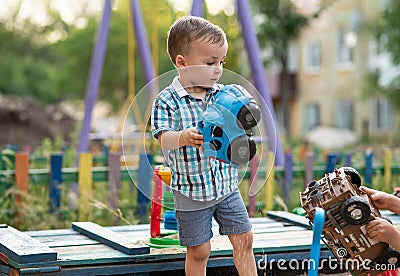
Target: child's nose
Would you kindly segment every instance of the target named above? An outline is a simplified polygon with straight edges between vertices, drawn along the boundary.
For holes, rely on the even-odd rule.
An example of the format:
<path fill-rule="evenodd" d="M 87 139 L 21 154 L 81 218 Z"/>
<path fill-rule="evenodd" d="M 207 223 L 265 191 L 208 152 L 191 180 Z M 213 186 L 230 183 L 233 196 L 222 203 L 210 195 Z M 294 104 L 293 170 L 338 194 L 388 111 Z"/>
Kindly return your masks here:
<path fill-rule="evenodd" d="M 214 73 L 216 74 L 220 74 L 222 71 L 223 70 L 222 65 L 216 65 L 214 68 Z"/>

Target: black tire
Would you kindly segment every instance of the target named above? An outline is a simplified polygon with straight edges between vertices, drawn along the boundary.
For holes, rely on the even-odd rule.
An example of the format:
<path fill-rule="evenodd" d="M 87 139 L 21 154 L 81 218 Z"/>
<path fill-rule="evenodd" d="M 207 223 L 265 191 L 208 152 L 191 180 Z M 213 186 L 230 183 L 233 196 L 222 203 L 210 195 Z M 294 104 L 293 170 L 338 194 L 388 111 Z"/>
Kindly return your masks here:
<path fill-rule="evenodd" d="M 223 129 L 221 127 L 217 126 L 213 126 L 212 129 L 211 133 L 212 137 L 222 137 L 223 135 Z"/>
<path fill-rule="evenodd" d="M 317 202 L 323 198 L 323 196 L 321 192 L 319 190 L 315 189 L 309 194 L 310 199 L 314 202 Z"/>
<path fill-rule="evenodd" d="M 350 176 L 351 180 L 351 182 L 359 188 L 361 186 L 361 182 L 362 182 L 360 174 L 359 175 L 358 171 L 351 167 L 342 167 L 346 175 Z"/>
<path fill-rule="evenodd" d="M 312 191 L 317 189 L 318 191 L 319 187 L 319 183 L 315 180 L 310 181 L 307 185 L 308 188 L 311 192 Z"/>
<path fill-rule="evenodd" d="M 388 264 L 393 265 L 395 265 L 396 268 L 400 267 L 400 253 L 396 251 L 393 247 L 389 246 L 388 247 L 384 249 L 381 253 L 380 262 L 380 264 L 387 266 Z"/>
<path fill-rule="evenodd" d="M 240 165 L 244 164 L 250 161 L 254 156 L 256 152 L 256 145 L 254 141 L 249 137 L 244 135 L 235 139 L 229 146 L 227 152 L 228 157 L 229 161 L 233 163 L 233 164 Z"/>
<path fill-rule="evenodd" d="M 341 208 L 341 213 L 343 218 L 345 222 L 351 225 L 359 225 L 363 224 L 368 221 L 369 218 L 371 214 L 371 210 L 369 204 L 367 200 L 359 196 L 352 196 L 344 201 Z"/>
<path fill-rule="evenodd" d="M 242 107 L 239 111 L 237 115 L 238 126 L 246 130 L 250 129 L 253 127 L 257 125 L 257 124 L 260 120 L 261 116 L 261 112 L 259 108 L 255 103 L 251 102 L 250 103 Z"/>
<path fill-rule="evenodd" d="M 213 139 L 215 140 L 211 140 L 210 143 L 210 148 L 215 151 L 217 151 L 221 149 L 222 145 L 222 144 L 219 140 Z"/>

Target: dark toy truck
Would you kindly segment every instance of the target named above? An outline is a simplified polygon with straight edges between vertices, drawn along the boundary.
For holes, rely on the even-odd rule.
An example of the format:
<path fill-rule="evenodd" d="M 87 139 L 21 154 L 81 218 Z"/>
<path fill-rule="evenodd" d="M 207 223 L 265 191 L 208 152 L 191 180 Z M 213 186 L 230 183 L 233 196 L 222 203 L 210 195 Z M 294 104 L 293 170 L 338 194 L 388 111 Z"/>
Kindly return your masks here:
<path fill-rule="evenodd" d="M 369 199 L 367 195 L 358 188 L 361 186 L 361 178 L 358 172 L 349 166 L 333 170 L 335 171 L 326 175 L 318 181 L 314 180 L 309 183 L 304 191 L 300 195 L 301 204 L 306 212 L 306 217 L 312 222 L 315 207 L 322 207 L 325 211 L 325 222 L 323 230 L 322 239 L 343 267 L 347 269 L 354 275 L 376 275 L 381 273 L 385 270 L 392 269 L 399 266 L 400 262 L 400 254 L 387 244 L 368 238 L 366 234 L 366 224 L 377 217 L 382 217 L 379 211 Z"/>

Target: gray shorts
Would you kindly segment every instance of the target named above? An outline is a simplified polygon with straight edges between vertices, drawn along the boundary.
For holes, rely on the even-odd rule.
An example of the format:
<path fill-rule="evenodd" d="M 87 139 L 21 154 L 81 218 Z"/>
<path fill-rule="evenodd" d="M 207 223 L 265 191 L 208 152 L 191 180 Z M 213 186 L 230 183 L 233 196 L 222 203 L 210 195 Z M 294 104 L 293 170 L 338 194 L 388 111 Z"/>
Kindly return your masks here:
<path fill-rule="evenodd" d="M 247 211 L 241 196 L 239 190 L 236 190 L 221 201 L 217 201 L 214 205 L 192 211 L 186 211 L 180 208 L 177 208 L 176 215 L 179 227 L 179 236 L 181 245 L 186 246 L 195 246 L 203 244 L 209 241 L 213 237 L 212 226 L 212 218 L 214 217 L 219 226 L 219 232 L 221 235 L 240 234 L 250 231 L 252 227 Z M 180 197 L 184 197 L 178 192 L 174 192 L 175 197 L 175 201 L 179 201 Z"/>

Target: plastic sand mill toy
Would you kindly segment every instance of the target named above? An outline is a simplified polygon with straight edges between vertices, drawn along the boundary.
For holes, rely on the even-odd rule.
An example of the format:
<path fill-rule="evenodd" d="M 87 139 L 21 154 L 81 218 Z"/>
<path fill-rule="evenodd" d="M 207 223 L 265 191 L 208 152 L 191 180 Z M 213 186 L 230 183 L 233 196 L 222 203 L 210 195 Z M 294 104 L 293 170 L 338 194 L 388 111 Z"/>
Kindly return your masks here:
<path fill-rule="evenodd" d="M 150 242 L 147 244 L 151 247 L 159 248 L 172 247 L 181 247 L 177 235 L 178 226 L 175 215 L 173 196 L 171 192 L 167 191 L 163 191 L 163 182 L 169 186 L 172 175 L 170 168 L 159 165 L 154 168 L 154 188 L 152 201 L 150 215 Z M 164 231 L 161 231 L 161 222 L 164 222 Z M 163 213 L 165 217 L 161 217 Z"/>

